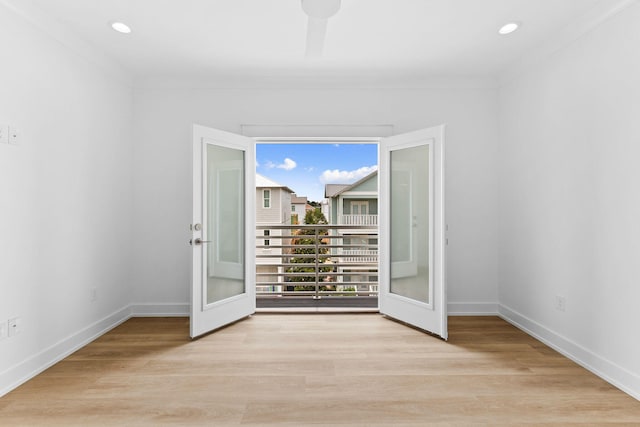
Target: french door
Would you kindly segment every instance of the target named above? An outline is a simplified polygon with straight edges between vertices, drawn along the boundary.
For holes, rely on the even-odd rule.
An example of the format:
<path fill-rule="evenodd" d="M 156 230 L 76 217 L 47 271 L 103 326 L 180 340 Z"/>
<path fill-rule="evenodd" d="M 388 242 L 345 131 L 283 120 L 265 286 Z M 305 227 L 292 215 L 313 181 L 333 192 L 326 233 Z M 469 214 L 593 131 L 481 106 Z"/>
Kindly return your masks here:
<path fill-rule="evenodd" d="M 250 138 L 201 126 L 193 125 L 193 204 L 192 233 L 192 268 L 190 336 L 195 337 L 255 313 L 255 141 Z"/>
<path fill-rule="evenodd" d="M 444 190 L 444 158 L 443 151 L 444 125 L 382 139 L 379 143 L 379 211 L 380 219 L 379 242 L 379 304 L 381 313 L 447 339 L 447 323 L 445 281 Z M 191 336 L 196 337 L 252 314 L 255 310 L 255 140 L 243 136 L 195 125 L 193 132 L 193 207 Z M 358 206 L 358 214 L 367 214 L 369 209 Z"/>
<path fill-rule="evenodd" d="M 380 265 L 379 307 L 381 313 L 447 339 L 447 322 L 445 272 L 444 171 L 443 141 L 444 137 L 444 125 L 381 139 L 379 147 L 379 189 L 380 223 L 379 239 Z"/>
<path fill-rule="evenodd" d="M 368 213 L 368 202 L 366 201 L 351 201 L 351 214 L 356 215 L 367 215 Z"/>

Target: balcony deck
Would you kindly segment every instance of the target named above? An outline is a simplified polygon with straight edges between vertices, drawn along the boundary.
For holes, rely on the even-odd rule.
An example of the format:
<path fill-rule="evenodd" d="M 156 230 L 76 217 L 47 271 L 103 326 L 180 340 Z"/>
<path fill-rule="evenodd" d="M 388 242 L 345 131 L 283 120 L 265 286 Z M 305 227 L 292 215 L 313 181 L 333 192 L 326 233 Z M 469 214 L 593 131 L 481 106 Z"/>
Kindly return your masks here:
<path fill-rule="evenodd" d="M 256 298 L 256 308 L 261 311 L 267 311 L 277 309 L 341 309 L 359 311 L 378 311 L 378 300 L 377 296 L 370 296 L 328 297 L 317 299 L 312 298 L 308 296 L 303 297 L 295 296 L 277 297 L 271 296 L 260 296 Z"/>

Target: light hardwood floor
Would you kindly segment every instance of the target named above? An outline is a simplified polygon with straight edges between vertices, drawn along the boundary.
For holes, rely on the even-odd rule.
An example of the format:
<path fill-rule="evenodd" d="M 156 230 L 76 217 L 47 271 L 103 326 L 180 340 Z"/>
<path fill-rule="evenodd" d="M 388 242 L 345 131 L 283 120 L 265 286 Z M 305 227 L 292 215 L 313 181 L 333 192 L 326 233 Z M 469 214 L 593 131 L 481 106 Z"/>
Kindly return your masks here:
<path fill-rule="evenodd" d="M 445 342 L 375 314 L 280 315 L 260 314 L 192 342 L 188 337 L 188 318 L 133 318 L 0 399 L 0 426 L 44 425 L 83 426 L 102 425 L 285 425 L 290 426 L 319 425 L 389 426 L 464 425 L 640 425 L 640 403 L 500 319 L 493 317 L 450 317 L 450 342 Z"/>

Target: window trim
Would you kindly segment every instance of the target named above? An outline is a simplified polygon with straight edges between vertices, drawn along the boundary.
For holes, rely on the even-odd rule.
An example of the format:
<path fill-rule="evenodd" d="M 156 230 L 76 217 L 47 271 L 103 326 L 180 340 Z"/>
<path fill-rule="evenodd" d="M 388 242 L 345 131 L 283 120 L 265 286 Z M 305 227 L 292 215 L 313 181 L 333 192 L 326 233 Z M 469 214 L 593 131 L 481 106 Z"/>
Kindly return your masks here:
<path fill-rule="evenodd" d="M 263 195 L 262 199 L 263 199 L 262 207 L 265 209 L 271 209 L 272 205 L 271 202 L 271 189 L 263 189 Z"/>

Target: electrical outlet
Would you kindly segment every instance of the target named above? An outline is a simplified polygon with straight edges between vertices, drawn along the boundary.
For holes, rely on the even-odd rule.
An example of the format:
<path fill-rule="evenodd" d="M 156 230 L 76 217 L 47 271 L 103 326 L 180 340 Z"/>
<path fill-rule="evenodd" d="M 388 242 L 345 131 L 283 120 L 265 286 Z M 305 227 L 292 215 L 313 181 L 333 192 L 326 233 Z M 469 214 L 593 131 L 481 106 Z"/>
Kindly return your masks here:
<path fill-rule="evenodd" d="M 9 319 L 8 324 L 8 337 L 12 337 L 22 332 L 22 319 L 18 317 L 15 318 L 11 319 Z"/>
<path fill-rule="evenodd" d="M 90 297 L 92 302 L 96 301 L 97 299 L 97 288 L 93 287 L 95 288 L 91 288 L 90 293 Z"/>
<path fill-rule="evenodd" d="M 21 133 L 19 129 L 13 126 L 10 126 L 9 129 L 9 136 L 8 134 L 9 140 L 9 144 L 15 145 L 19 145 L 21 141 Z"/>
<path fill-rule="evenodd" d="M 556 310 L 563 312 L 567 311 L 566 310 L 566 298 L 558 295 L 556 295 L 555 300 L 555 306 Z"/>
<path fill-rule="evenodd" d="M 8 322 L 0 322 L 0 341 L 6 339 L 8 336 Z"/>
<path fill-rule="evenodd" d="M 0 143 L 3 143 L 8 144 L 9 142 L 9 126 L 0 124 Z"/>

